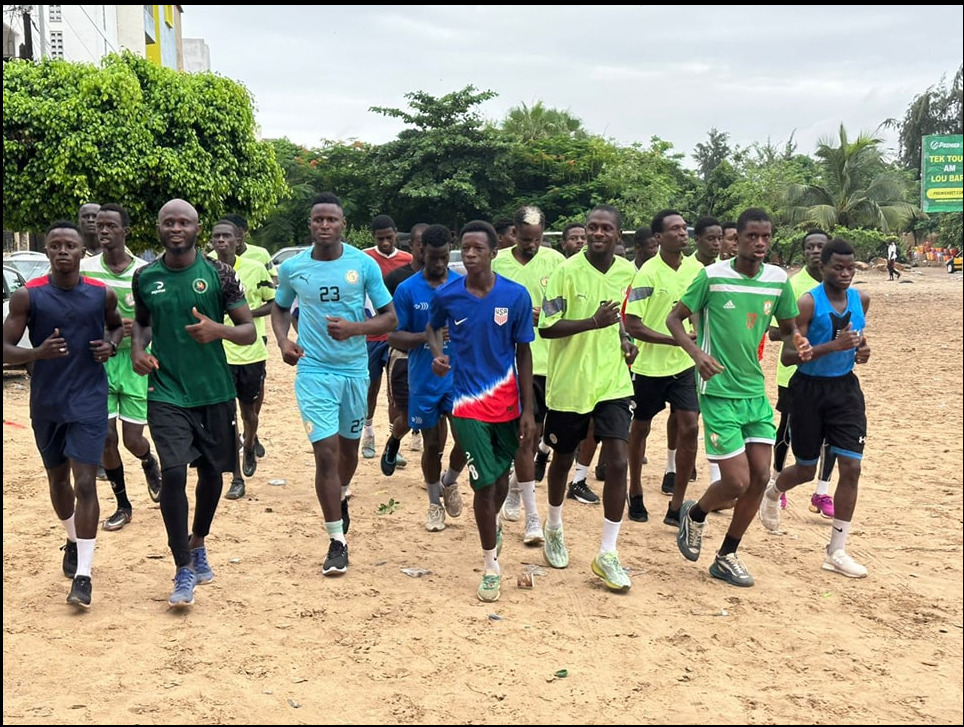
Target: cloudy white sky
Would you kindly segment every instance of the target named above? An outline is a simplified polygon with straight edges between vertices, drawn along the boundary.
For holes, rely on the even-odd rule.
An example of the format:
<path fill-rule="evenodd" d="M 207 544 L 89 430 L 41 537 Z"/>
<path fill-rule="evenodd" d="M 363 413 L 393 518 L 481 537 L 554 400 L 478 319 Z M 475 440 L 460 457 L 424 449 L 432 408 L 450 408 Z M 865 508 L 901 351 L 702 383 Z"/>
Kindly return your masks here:
<path fill-rule="evenodd" d="M 842 123 L 852 137 L 861 131 L 874 132 L 886 118 L 902 119 L 913 98 L 946 76 L 949 84 L 963 60 L 962 5 L 680 6 L 405 6 L 183 5 L 183 36 L 203 38 L 210 47 L 212 71 L 243 83 L 252 92 L 264 138 L 286 137 L 303 146 L 320 146 L 324 140 L 391 141 L 404 127 L 403 122 L 368 111 L 371 106 L 408 109 L 405 93 L 420 91 L 438 97 L 470 85 L 499 94 L 478 109 L 487 120 L 500 121 L 512 107 L 539 102 L 578 116 L 587 130 L 626 145 L 659 136 L 688 156 L 712 127 L 730 134 L 730 145 L 787 141 L 793 135 L 800 152 L 811 153 L 820 139 L 835 136 Z M 896 149 L 896 132 L 880 130 L 888 148 Z"/>

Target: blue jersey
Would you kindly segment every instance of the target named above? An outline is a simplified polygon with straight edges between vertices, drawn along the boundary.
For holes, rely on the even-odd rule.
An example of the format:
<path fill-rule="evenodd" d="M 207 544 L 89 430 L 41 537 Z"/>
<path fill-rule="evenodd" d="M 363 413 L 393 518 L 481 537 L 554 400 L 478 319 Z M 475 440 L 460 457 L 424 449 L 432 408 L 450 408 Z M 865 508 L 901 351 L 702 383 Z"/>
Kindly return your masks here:
<path fill-rule="evenodd" d="M 70 355 L 62 358 L 39 359 L 34 362 L 30 390 L 30 418 L 39 421 L 71 423 L 106 417 L 108 386 L 105 366 L 95 360 L 90 348 L 90 341 L 105 339 L 105 315 L 107 287 L 102 281 L 81 276 L 77 286 L 63 290 L 52 283 L 48 275 L 28 281 L 29 305 L 27 323 L 31 344 L 37 348 L 57 329 L 66 343 Z"/>
<path fill-rule="evenodd" d="M 429 321 L 431 303 L 438 289 L 429 285 L 422 273 L 418 272 L 398 285 L 394 298 L 395 309 L 398 320 L 397 330 L 413 333 L 423 333 Z M 436 398 L 452 389 L 452 375 L 451 370 L 444 378 L 434 374 L 431 367 L 433 356 L 428 343 L 408 351 L 408 376 L 410 396 L 424 396 Z M 449 270 L 446 284 L 462 277 L 459 273 Z M 445 342 L 442 353 L 450 354 L 450 342 Z"/>
<path fill-rule="evenodd" d="M 843 313 L 838 313 L 828 299 L 823 285 L 821 284 L 807 292 L 814 300 L 813 314 L 807 332 L 807 338 L 812 346 L 830 342 L 835 339 L 841 330 L 851 323 L 853 330 L 862 333 L 865 328 L 865 317 L 859 291 L 853 288 L 847 289 L 847 307 Z M 809 362 L 803 362 L 798 365 L 798 371 L 808 376 L 821 377 L 839 377 L 851 372 L 855 364 L 856 348 L 843 351 L 836 351 Z"/>
<path fill-rule="evenodd" d="M 383 281 L 381 271 L 373 259 L 342 241 L 342 255 L 335 260 L 321 261 L 312 259 L 312 247 L 281 263 L 275 300 L 282 308 L 290 308 L 297 297 L 299 309 L 298 343 L 306 353 L 298 363 L 299 371 L 331 373 L 355 377 L 368 377 L 368 358 L 365 336 L 354 336 L 344 341 L 336 341 L 328 335 L 328 317 L 339 317 L 352 322 L 364 322 L 366 295 L 377 311 L 393 301 Z"/>
<path fill-rule="evenodd" d="M 447 325 L 452 348 L 453 390 L 454 394 L 453 415 L 483 422 L 496 423 L 514 420 L 521 414 L 516 366 L 515 347 L 517 343 L 528 343 L 534 340 L 531 299 L 525 287 L 497 274 L 494 287 L 484 298 L 478 298 L 466 289 L 466 277 L 450 281 L 438 289 L 432 301 L 430 322 L 435 330 Z"/>

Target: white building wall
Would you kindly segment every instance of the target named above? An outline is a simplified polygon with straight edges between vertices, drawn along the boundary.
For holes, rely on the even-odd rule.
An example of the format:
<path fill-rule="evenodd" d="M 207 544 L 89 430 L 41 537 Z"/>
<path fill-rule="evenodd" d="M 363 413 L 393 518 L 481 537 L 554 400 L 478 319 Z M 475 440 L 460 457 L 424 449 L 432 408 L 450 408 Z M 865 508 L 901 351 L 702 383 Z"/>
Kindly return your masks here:
<path fill-rule="evenodd" d="M 63 32 L 63 56 L 65 60 L 98 64 L 104 55 L 119 50 L 117 18 L 117 5 L 60 5 L 62 21 L 50 21 L 50 5 L 35 6 L 43 9 L 48 43 L 55 32 Z M 51 47 L 47 47 L 45 55 L 50 56 Z"/>
<path fill-rule="evenodd" d="M 118 43 L 121 48 L 128 49 L 141 57 L 145 56 L 144 5 L 117 5 L 117 31 Z"/>
<path fill-rule="evenodd" d="M 210 48 L 202 38 L 182 38 L 183 63 L 184 63 L 183 71 L 193 73 L 211 71 L 210 54 Z"/>

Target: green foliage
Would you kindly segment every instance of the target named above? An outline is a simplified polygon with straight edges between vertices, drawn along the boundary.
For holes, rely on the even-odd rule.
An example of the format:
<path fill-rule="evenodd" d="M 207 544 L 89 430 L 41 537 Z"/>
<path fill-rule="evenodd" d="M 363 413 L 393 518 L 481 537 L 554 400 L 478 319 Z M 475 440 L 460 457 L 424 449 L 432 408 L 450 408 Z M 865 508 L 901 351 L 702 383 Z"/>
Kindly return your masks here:
<path fill-rule="evenodd" d="M 267 216 L 287 187 L 271 146 L 256 139 L 251 97 L 242 85 L 210 73 L 186 74 L 162 68 L 127 51 L 106 56 L 100 66 L 62 61 L 13 61 L 5 63 L 3 76 L 4 174 L 4 227 L 25 230 L 40 230 L 56 218 L 76 219 L 78 208 L 87 201 L 116 202 L 128 209 L 132 219 L 131 247 L 136 251 L 155 244 L 156 213 L 166 201 L 179 196 L 193 203 L 207 226 L 226 212 L 241 212 L 253 226 Z"/>
<path fill-rule="evenodd" d="M 523 144 L 537 140 L 558 137 L 578 139 L 588 137 L 587 132 L 583 129 L 581 120 L 566 111 L 545 107 L 541 101 L 537 101 L 531 108 L 525 104 L 511 108 L 500 126 L 504 133 Z"/>
<path fill-rule="evenodd" d="M 964 214 L 960 213 L 944 213 L 939 215 L 939 221 L 937 226 L 938 244 L 939 247 L 961 249 L 964 238 Z"/>
<path fill-rule="evenodd" d="M 916 97 L 908 108 L 902 123 L 890 118 L 886 123 L 891 126 L 899 126 L 900 161 L 904 168 L 914 173 L 919 180 L 921 172 L 921 146 L 923 135 L 947 135 L 964 133 L 964 114 L 961 109 L 964 98 L 964 64 L 956 72 L 950 87 L 943 76 L 938 84 L 930 87 Z"/>

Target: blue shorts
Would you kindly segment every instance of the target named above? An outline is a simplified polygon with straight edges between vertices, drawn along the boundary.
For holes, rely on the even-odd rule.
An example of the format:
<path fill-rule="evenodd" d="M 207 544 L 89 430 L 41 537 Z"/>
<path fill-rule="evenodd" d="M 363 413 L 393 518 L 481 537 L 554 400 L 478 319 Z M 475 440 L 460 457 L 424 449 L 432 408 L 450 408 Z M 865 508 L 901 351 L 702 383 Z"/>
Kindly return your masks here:
<path fill-rule="evenodd" d="M 298 370 L 295 381 L 295 394 L 303 422 L 309 441 L 313 443 L 337 434 L 347 439 L 360 439 L 365 422 L 369 381 L 366 377 L 351 377 L 333 373 L 303 372 Z"/>
<path fill-rule="evenodd" d="M 430 396 L 409 393 L 408 409 L 409 425 L 412 430 L 425 430 L 434 428 L 443 415 L 451 415 L 454 400 L 451 390 L 440 395 Z"/>
<path fill-rule="evenodd" d="M 390 349 L 388 341 L 367 341 L 369 377 L 370 382 L 380 379 L 383 371 L 387 368 L 389 359 Z"/>
<path fill-rule="evenodd" d="M 101 417 L 92 420 L 76 422 L 56 422 L 37 420 L 32 420 L 32 426 L 37 447 L 46 470 L 52 470 L 64 464 L 68 459 L 82 464 L 95 465 L 100 463 L 104 448 L 108 429 L 108 421 L 106 417 Z"/>

